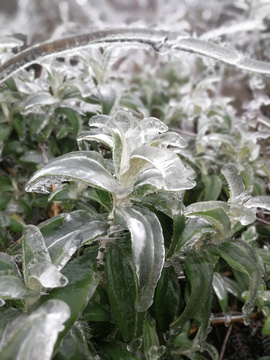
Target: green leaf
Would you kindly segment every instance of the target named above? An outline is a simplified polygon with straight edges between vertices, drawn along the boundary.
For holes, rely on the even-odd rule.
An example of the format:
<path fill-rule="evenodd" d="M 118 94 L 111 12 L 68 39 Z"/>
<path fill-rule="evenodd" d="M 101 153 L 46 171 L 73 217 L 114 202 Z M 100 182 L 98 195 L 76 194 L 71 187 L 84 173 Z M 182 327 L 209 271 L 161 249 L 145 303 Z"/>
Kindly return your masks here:
<path fill-rule="evenodd" d="M 182 234 L 180 237 L 175 249 L 175 253 L 182 251 L 186 251 L 190 249 L 194 246 L 203 244 L 207 244 L 208 240 L 211 240 L 212 236 L 215 232 L 212 226 L 207 222 L 204 219 L 190 218 L 187 221 Z"/>
<path fill-rule="evenodd" d="M 253 310 L 259 287 L 261 283 L 261 275 L 257 257 L 255 250 L 247 243 L 239 240 L 240 241 L 228 241 L 221 244 L 218 247 L 215 251 L 218 251 L 219 255 L 233 268 L 241 272 L 246 274 L 249 278 L 250 283 L 249 292 L 244 306 L 242 309 L 245 323 L 249 324 L 249 316 L 252 311 Z"/>
<path fill-rule="evenodd" d="M 229 202 L 230 202 L 234 203 L 239 201 L 237 201 L 241 194 L 243 194 L 245 190 L 245 187 L 241 177 L 238 172 L 236 167 L 232 164 L 228 164 L 224 165 L 221 171 L 223 175 L 224 175 L 227 181 L 229 186 L 230 194 Z"/>
<path fill-rule="evenodd" d="M 204 201 L 206 201 L 217 200 L 222 188 L 222 182 L 219 176 L 214 174 L 215 175 L 202 175 L 202 180 L 204 184 Z"/>
<path fill-rule="evenodd" d="M 151 309 L 152 310 L 157 323 L 157 327 L 158 331 L 165 333 L 169 328 L 169 326 L 178 315 L 178 311 L 180 300 L 180 289 L 179 285 L 178 278 L 172 266 L 168 267 L 164 267 L 160 278 L 157 285 L 153 305 Z M 166 306 L 163 305 L 166 304 Z"/>
<path fill-rule="evenodd" d="M 182 237 L 183 232 L 185 228 L 185 217 L 181 214 L 176 214 L 178 215 L 173 215 L 173 233 L 170 246 L 168 251 L 166 254 L 166 259 L 170 258 L 174 254 L 177 247 Z"/>
<path fill-rule="evenodd" d="M 145 311 L 152 305 L 155 289 L 158 281 L 160 277 L 164 262 L 165 256 L 164 238 L 163 237 L 162 228 L 156 215 L 145 208 L 125 207 L 126 208 L 116 209 L 115 214 L 116 221 L 122 226 L 130 231 L 131 235 L 131 239 L 133 256 L 138 282 L 139 299 L 136 305 L 138 311 Z"/>
<path fill-rule="evenodd" d="M 213 275 L 214 259 L 208 253 L 204 252 L 199 252 L 191 251 L 186 255 L 185 265 L 185 269 L 187 276 L 189 282 L 191 287 L 191 292 L 188 301 L 184 310 L 178 319 L 171 324 L 171 328 L 177 328 L 181 327 L 186 324 L 186 322 L 195 317 L 197 313 L 204 309 L 205 303 L 211 299 L 211 292 Z"/>
<path fill-rule="evenodd" d="M 129 352 L 127 349 L 127 345 L 124 343 L 122 343 L 115 341 L 111 342 L 104 342 L 100 343 L 100 347 L 109 355 L 112 360 L 141 360 L 141 356 L 140 355 L 135 353 L 136 352 Z"/>
<path fill-rule="evenodd" d="M 59 336 L 55 347 L 55 351 L 59 348 L 61 341 L 79 318 L 88 302 L 94 293 L 100 280 L 100 276 L 96 271 L 90 255 L 83 255 L 72 260 L 63 268 L 62 273 L 68 279 L 68 283 L 65 287 L 52 289 L 49 293 L 41 297 L 39 303 L 41 304 L 45 302 L 49 299 L 56 299 L 61 300 L 69 306 L 71 313 L 70 317 L 65 323 L 65 328 Z"/>
<path fill-rule="evenodd" d="M 265 335 L 270 335 L 270 317 L 268 317 L 265 321 L 264 325 L 263 326 L 262 333 Z"/>
<path fill-rule="evenodd" d="M 82 320 L 90 322 L 113 322 L 113 320 L 110 312 L 107 306 L 98 302 L 94 300 L 91 300 L 86 307 L 81 317 L 81 321 Z"/>
<path fill-rule="evenodd" d="M 88 342 L 85 335 L 82 325 L 78 322 L 76 322 L 68 333 L 63 340 L 61 346 L 58 351 L 56 355 L 53 359 L 56 360 L 75 360 L 79 359 L 90 360 L 96 360 L 90 353 L 88 346 Z"/>
<path fill-rule="evenodd" d="M 215 293 L 217 297 L 222 310 L 224 314 L 226 314 L 228 307 L 228 296 L 226 283 L 225 283 L 221 274 L 216 272 L 215 271 L 213 278 L 213 288 Z"/>
<path fill-rule="evenodd" d="M 220 233 L 226 237 L 230 234 L 231 226 L 230 220 L 227 214 L 230 210 L 230 206 L 224 202 L 218 201 L 209 201 L 205 202 L 199 202 L 189 205 L 185 210 L 185 215 L 191 218 L 195 217 L 199 217 L 203 218 L 213 225 L 215 229 L 217 229 Z"/>
<path fill-rule="evenodd" d="M 12 117 L 12 123 L 20 139 L 21 140 L 23 140 L 25 138 L 26 130 L 26 125 L 23 116 L 19 113 L 14 113 Z"/>
<path fill-rule="evenodd" d="M 154 346 L 159 347 L 160 344 L 159 341 L 154 320 L 148 317 L 147 317 L 144 322 L 143 329 L 143 340 L 144 350 L 146 357 L 146 359 L 149 359 L 148 353 L 151 347 Z"/>
<path fill-rule="evenodd" d="M 115 319 L 120 330 L 122 336 L 125 341 L 130 341 L 139 336 L 142 330 L 142 321 L 144 317 L 144 313 L 139 313 L 135 308 L 135 303 L 137 302 L 138 296 L 137 282 L 135 270 L 130 262 L 130 255 L 125 252 L 122 246 L 117 243 L 109 244 L 107 249 L 105 263 L 107 286 L 108 295 L 111 308 Z"/>
<path fill-rule="evenodd" d="M 100 188 L 116 194 L 120 197 L 126 195 L 126 190 L 120 186 L 110 173 L 105 169 L 102 155 L 93 151 L 77 151 L 61 156 L 50 162 L 41 169 L 39 170 L 31 177 L 26 186 L 26 191 L 30 192 L 32 191 L 44 193 L 49 193 L 52 184 L 58 185 L 66 181 L 72 181 L 84 184 L 88 186 Z"/>
<path fill-rule="evenodd" d="M 27 225 L 24 230 L 24 235 L 22 239 L 23 259 L 23 267 L 24 279 L 27 286 L 31 289 L 36 291 L 41 290 L 42 287 L 49 288 L 61 287 L 67 285 L 68 279 L 60 273 L 56 266 L 52 264 L 50 256 L 43 237 L 40 231 L 37 226 L 31 225 Z"/>
<path fill-rule="evenodd" d="M 5 331 L 0 344 L 0 358 L 7 360 L 19 359 L 22 360 L 50 360 L 52 356 L 54 346 L 60 331 L 62 331 L 64 322 L 69 318 L 70 314 L 69 308 L 63 301 L 55 300 L 49 300 L 37 308 L 34 312 L 29 315 L 23 314 L 19 315 L 11 320 L 5 327 Z"/>
<path fill-rule="evenodd" d="M 70 259 L 77 249 L 83 245 L 88 244 L 95 240 L 100 236 L 106 233 L 108 225 L 104 222 L 82 210 L 78 210 L 67 214 L 64 213 L 59 215 L 40 224 L 40 230 L 44 238 L 44 240 L 50 255 L 52 263 L 59 269 L 63 268 L 64 266 Z"/>
<path fill-rule="evenodd" d="M 60 107 L 55 110 L 55 112 L 56 114 L 63 115 L 66 117 L 72 127 L 74 133 L 77 134 L 79 131 L 81 127 L 81 118 L 79 112 L 74 109 L 67 107 Z"/>

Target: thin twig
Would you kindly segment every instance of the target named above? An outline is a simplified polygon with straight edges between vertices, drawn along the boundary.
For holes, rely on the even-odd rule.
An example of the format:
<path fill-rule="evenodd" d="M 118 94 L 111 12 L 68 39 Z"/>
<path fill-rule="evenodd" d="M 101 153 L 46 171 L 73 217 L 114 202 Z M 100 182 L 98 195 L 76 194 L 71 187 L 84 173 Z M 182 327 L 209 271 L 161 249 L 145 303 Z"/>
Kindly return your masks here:
<path fill-rule="evenodd" d="M 225 352 L 227 343 L 229 339 L 233 326 L 232 324 L 231 324 L 228 329 L 223 343 L 220 354 L 219 360 L 222 360 Z"/>

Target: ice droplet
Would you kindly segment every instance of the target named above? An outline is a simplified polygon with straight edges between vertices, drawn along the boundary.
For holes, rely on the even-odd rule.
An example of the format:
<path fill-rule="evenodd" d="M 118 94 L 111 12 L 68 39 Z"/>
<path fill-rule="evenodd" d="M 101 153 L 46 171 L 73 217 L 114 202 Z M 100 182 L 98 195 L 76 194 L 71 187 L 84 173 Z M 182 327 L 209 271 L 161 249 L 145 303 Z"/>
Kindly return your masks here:
<path fill-rule="evenodd" d="M 225 314 L 224 324 L 227 328 L 228 327 L 231 325 L 232 316 L 231 318 L 231 314 L 232 313 L 228 312 Z"/>

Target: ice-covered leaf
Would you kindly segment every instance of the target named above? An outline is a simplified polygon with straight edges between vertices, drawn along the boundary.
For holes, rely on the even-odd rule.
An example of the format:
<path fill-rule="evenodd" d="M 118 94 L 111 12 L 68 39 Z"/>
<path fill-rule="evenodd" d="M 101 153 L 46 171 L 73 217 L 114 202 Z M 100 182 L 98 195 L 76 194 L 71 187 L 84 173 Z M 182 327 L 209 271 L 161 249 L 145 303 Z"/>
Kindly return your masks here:
<path fill-rule="evenodd" d="M 24 279 L 26 284 L 29 288 L 37 291 L 42 289 L 40 287 L 51 288 L 66 286 L 68 282 L 67 278 L 59 272 L 55 265 L 52 264 L 50 256 L 43 237 L 38 227 L 31 225 L 27 225 L 24 230 L 24 235 L 22 240 L 23 258 L 23 265 Z"/>
<path fill-rule="evenodd" d="M 229 186 L 230 194 L 229 202 L 234 203 L 236 203 L 240 195 L 245 191 L 245 187 L 243 182 L 242 179 L 238 173 L 237 168 L 232 164 L 226 164 L 228 165 L 224 165 L 221 171 L 222 173 L 225 177 L 227 181 Z"/>
<path fill-rule="evenodd" d="M 215 232 L 212 226 L 208 222 L 203 219 L 199 218 L 189 218 L 184 228 L 181 236 L 179 236 L 179 240 L 175 248 L 175 252 L 184 251 L 188 251 L 194 246 L 208 242 L 208 238 L 211 239 L 212 234 Z"/>
<path fill-rule="evenodd" d="M 223 279 L 222 275 L 220 273 L 216 272 L 215 271 L 213 278 L 213 288 L 218 300 L 222 310 L 224 314 L 226 314 L 228 306 L 228 299 L 227 286 Z"/>
<path fill-rule="evenodd" d="M 155 137 L 155 138 L 151 143 L 150 145 L 152 146 L 159 147 L 166 147 L 170 146 L 178 148 L 183 148 L 187 146 L 187 141 L 179 134 L 175 132 L 165 132 L 167 133 L 160 134 L 160 135 Z"/>
<path fill-rule="evenodd" d="M 209 201 L 205 202 L 199 202 L 189 205 L 185 210 L 185 216 L 192 218 L 196 217 L 200 217 L 206 220 L 213 225 L 215 229 L 217 229 L 222 235 L 226 236 L 230 233 L 231 227 L 230 219 L 227 214 L 230 209 L 229 205 L 223 202 L 219 201 Z"/>
<path fill-rule="evenodd" d="M 73 80 L 68 80 L 63 83 L 57 90 L 57 94 L 59 98 L 65 97 L 65 92 L 66 94 L 67 90 L 74 89 L 78 90 L 80 95 L 83 97 L 81 98 L 85 98 L 91 95 L 93 93 L 92 92 L 85 82 L 77 79 L 71 79 Z"/>
<path fill-rule="evenodd" d="M 243 315 L 245 323 L 249 323 L 249 316 L 252 311 L 253 310 L 259 287 L 261 283 L 261 274 L 260 270 L 257 256 L 255 250 L 247 243 L 243 241 L 228 241 L 219 245 L 218 249 L 215 249 L 224 260 L 233 268 L 247 275 L 249 279 L 250 283 L 249 292 L 245 304 L 243 308 Z"/>
<path fill-rule="evenodd" d="M 100 274 L 97 272 L 93 263 L 93 259 L 88 254 L 86 255 L 80 256 L 70 261 L 62 270 L 63 275 L 68 279 L 68 283 L 65 287 L 52 289 L 50 292 L 40 298 L 39 304 L 47 303 L 48 299 L 56 300 L 56 299 L 67 304 L 70 309 L 70 315 L 65 324 L 65 328 L 59 336 L 55 347 L 55 351 L 59 348 L 61 341 L 79 318 L 88 302 L 94 293 L 100 281 Z"/>
<path fill-rule="evenodd" d="M 127 344 L 123 342 L 114 341 L 112 342 L 105 341 L 100 343 L 101 348 L 105 351 L 106 354 L 104 357 L 104 360 L 108 358 L 105 356 L 109 356 L 108 359 L 115 360 L 141 360 L 142 358 L 141 353 L 136 352 L 132 352 L 127 348 Z"/>
<path fill-rule="evenodd" d="M 121 244 L 115 243 L 109 245 L 107 248 L 105 265 L 107 288 L 110 306 L 112 310 L 113 316 L 120 330 L 122 336 L 125 341 L 131 341 L 140 335 L 142 330 L 142 322 L 144 317 L 144 313 L 139 313 L 135 307 L 138 300 L 138 288 L 135 269 L 130 262 L 130 254 Z"/>
<path fill-rule="evenodd" d="M 270 211 L 270 196 L 266 196 L 263 195 L 259 196 L 255 196 L 248 200 L 248 201 L 244 203 L 244 206 L 248 208 L 260 208 L 265 209 Z"/>
<path fill-rule="evenodd" d="M 115 104 L 117 96 L 116 91 L 109 85 L 100 85 L 99 90 L 99 92 L 101 97 L 102 113 L 105 114 L 110 114 Z"/>
<path fill-rule="evenodd" d="M 160 278 L 157 285 L 153 304 L 152 309 L 156 322 L 158 331 L 164 333 L 169 330 L 169 326 L 177 316 L 181 297 L 179 282 L 178 277 L 175 272 L 174 268 L 171 266 L 169 267 L 164 267 Z M 163 305 L 166 304 L 166 306 Z"/>
<path fill-rule="evenodd" d="M 92 131 L 83 131 L 79 133 L 77 137 L 77 141 L 83 141 L 81 140 L 90 141 L 95 141 L 104 145 L 108 147 L 109 148 L 113 148 L 113 140 L 111 136 L 106 134 L 100 133 L 95 133 Z"/>
<path fill-rule="evenodd" d="M 26 287 L 24 283 L 21 278 L 15 270 L 11 269 L 7 269 L 5 270 L 0 270 L 0 306 L 4 304 L 4 300 L 13 299 L 24 299 L 35 298 L 40 295 L 39 294 L 39 293 Z"/>
<path fill-rule="evenodd" d="M 7 359 L 34 360 L 49 360 L 52 358 L 54 346 L 56 342 L 59 333 L 63 330 L 65 321 L 70 317 L 70 310 L 68 306 L 65 302 L 57 300 L 48 300 L 29 315 L 23 314 L 18 315 L 9 322 L 6 326 L 6 330 L 0 342 L 0 359 Z"/>
<path fill-rule="evenodd" d="M 39 92 L 41 93 L 36 93 L 28 97 L 24 105 L 24 108 L 28 110 L 33 107 L 35 106 L 50 105 L 54 104 L 58 102 L 58 100 L 47 92 Z"/>
<path fill-rule="evenodd" d="M 153 357 L 149 356 L 151 354 L 150 351 L 151 351 L 153 347 L 158 348 L 159 348 L 160 345 L 156 329 L 155 322 L 154 320 L 149 317 L 147 317 L 144 322 L 143 329 L 143 337 L 144 351 L 147 360 L 152 360 L 153 358 Z M 154 359 L 158 359 L 158 357 L 154 357 L 155 358 Z"/>
<path fill-rule="evenodd" d="M 60 270 L 70 259 L 79 247 L 92 241 L 106 232 L 108 226 L 103 222 L 92 216 L 86 212 L 81 210 L 79 210 L 67 214 L 63 213 L 48 220 L 40 225 L 40 230 L 44 238 L 45 243 L 50 255 L 52 263 Z"/>
<path fill-rule="evenodd" d="M 57 355 L 53 358 L 56 360 L 72 360 L 76 359 L 95 360 L 94 356 L 91 355 L 90 350 L 88 344 L 89 340 L 86 338 L 83 326 L 80 322 L 76 322 L 68 333 L 63 340 L 60 348 L 59 349 Z"/>
<path fill-rule="evenodd" d="M 193 174 L 185 167 L 179 157 L 172 151 L 168 149 L 164 149 L 148 146 L 142 146 L 137 148 L 131 153 L 130 162 L 130 169 L 125 173 L 121 175 L 121 181 L 128 184 L 130 182 L 134 181 L 133 179 L 137 177 L 142 171 L 146 169 L 151 165 L 157 169 L 160 173 L 164 179 L 166 184 L 167 190 L 172 191 L 178 191 L 188 189 L 190 189 L 195 186 L 195 181 L 191 178 Z"/>
<path fill-rule="evenodd" d="M 15 274 L 17 274 L 17 276 L 21 278 L 21 274 L 18 267 L 16 262 L 13 257 L 5 253 L 1 252 L 0 253 L 0 270 L 10 270 L 14 271 Z"/>
<path fill-rule="evenodd" d="M 93 151 L 76 151 L 59 157 L 50 162 L 41 169 L 39 170 L 31 177 L 26 186 L 26 191 L 30 192 L 32 191 L 44 193 L 49 193 L 52 184 L 59 184 L 68 181 L 72 181 L 84 184 L 90 186 L 104 189 L 119 196 L 123 196 L 126 194 L 126 190 L 121 187 L 109 172 L 105 169 L 102 155 Z"/>
<path fill-rule="evenodd" d="M 222 188 L 222 182 L 219 176 L 214 174 L 212 175 L 202 175 L 202 180 L 204 184 L 204 201 L 206 201 L 217 200 Z"/>
<path fill-rule="evenodd" d="M 184 310 L 178 319 L 177 319 L 171 324 L 171 328 L 176 328 L 181 327 L 188 321 L 196 316 L 204 307 L 207 301 L 211 301 L 211 293 L 213 274 L 213 269 L 215 265 L 215 261 L 211 255 L 205 252 L 200 252 L 190 251 L 187 255 L 185 261 L 185 268 L 189 283 L 190 283 L 191 289 L 190 295 L 187 302 Z"/>
<path fill-rule="evenodd" d="M 166 183 L 163 177 L 160 172 L 156 169 L 149 168 L 151 169 L 147 169 L 140 174 L 135 183 L 134 191 L 139 191 L 142 196 L 142 194 L 146 195 L 148 192 L 152 192 L 158 189 L 162 189 L 166 190 L 167 188 Z"/>
<path fill-rule="evenodd" d="M 129 230 L 131 234 L 131 238 L 134 263 L 135 264 L 139 290 L 139 299 L 136 306 L 139 311 L 145 311 L 150 307 L 153 301 L 154 292 L 164 264 L 165 254 L 164 240 L 161 225 L 156 215 L 145 209 L 139 208 L 126 207 L 121 209 L 116 209 L 115 214 L 116 221 L 125 228 Z"/>
<path fill-rule="evenodd" d="M 185 215 L 190 218 L 199 217 L 203 218 L 209 222 L 222 234 L 226 237 L 231 235 L 235 232 L 239 230 L 243 227 L 254 222 L 256 218 L 254 211 L 250 210 L 243 206 L 236 204 L 225 203 L 221 201 L 208 201 L 204 202 L 200 202 L 194 203 L 188 206 L 185 210 Z"/>

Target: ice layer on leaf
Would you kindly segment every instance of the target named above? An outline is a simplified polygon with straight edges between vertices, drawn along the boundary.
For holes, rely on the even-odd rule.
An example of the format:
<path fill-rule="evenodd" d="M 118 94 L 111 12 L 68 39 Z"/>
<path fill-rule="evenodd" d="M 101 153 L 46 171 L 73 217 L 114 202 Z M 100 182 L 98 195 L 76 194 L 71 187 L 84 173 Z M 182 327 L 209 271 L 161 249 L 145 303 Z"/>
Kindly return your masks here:
<path fill-rule="evenodd" d="M 131 237 L 133 256 L 138 281 L 139 293 L 139 298 L 137 308 L 140 312 L 147 310 L 151 305 L 153 301 L 154 292 L 164 264 L 165 254 L 164 240 L 161 226 L 157 216 L 146 209 L 130 207 L 126 207 L 121 209 L 117 209 L 115 213 L 116 221 L 125 228 L 126 228 L 130 231 Z"/>
<path fill-rule="evenodd" d="M 24 279 L 27 286 L 32 289 L 37 290 L 37 285 L 36 280 L 40 283 L 41 287 L 49 288 L 62 287 L 67 285 L 68 281 L 66 277 L 60 273 L 56 266 L 52 264 L 50 256 L 43 237 L 41 232 L 36 226 L 32 225 L 27 225 L 24 230 L 23 243 L 23 261 L 24 265 L 23 269 L 24 273 Z"/>

